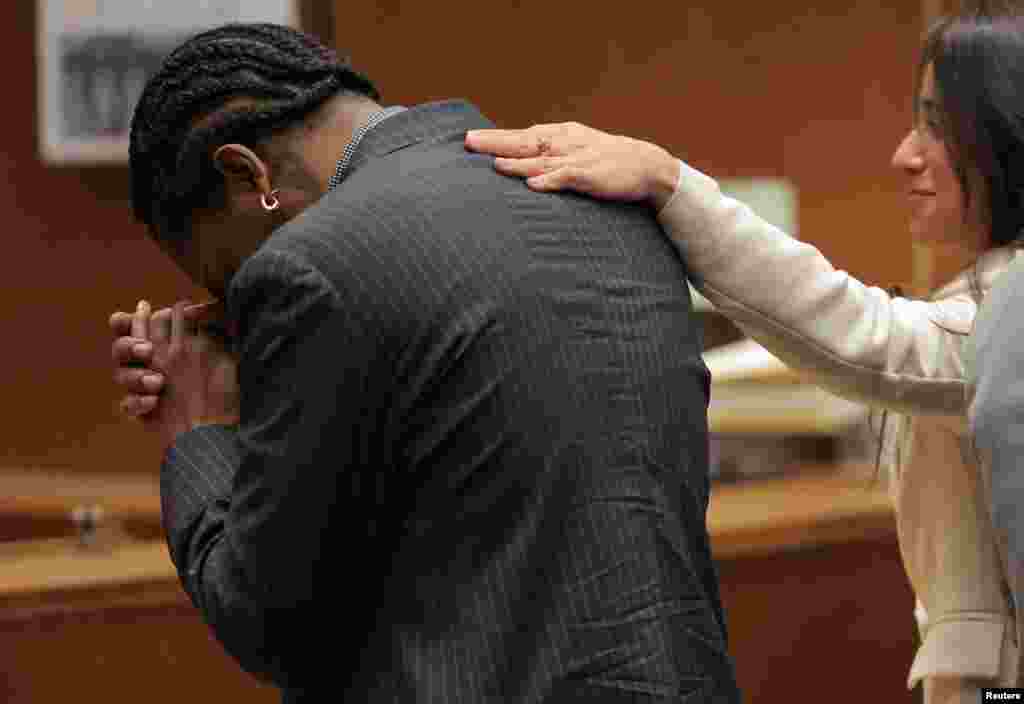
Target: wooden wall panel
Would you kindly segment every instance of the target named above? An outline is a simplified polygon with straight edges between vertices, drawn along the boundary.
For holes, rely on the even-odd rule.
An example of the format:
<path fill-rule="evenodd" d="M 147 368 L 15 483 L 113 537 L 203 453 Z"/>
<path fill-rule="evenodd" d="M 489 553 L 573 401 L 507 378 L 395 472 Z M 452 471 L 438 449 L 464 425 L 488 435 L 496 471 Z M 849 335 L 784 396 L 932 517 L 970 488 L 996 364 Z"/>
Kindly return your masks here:
<path fill-rule="evenodd" d="M 156 446 L 136 428 L 116 418 L 106 319 L 114 309 L 132 305 L 142 293 L 163 302 L 178 296 L 198 295 L 196 289 L 145 239 L 140 228 L 132 222 L 128 208 L 127 170 L 123 168 L 59 168 L 42 165 L 37 155 L 35 44 L 35 1 L 8 2 L 7 20 L 0 25 L 0 58 L 8 67 L 5 89 L 6 107 L 0 111 L 0 128 L 6 137 L 0 156 L 0 208 L 5 220 L 3 275 L 5 296 L 0 297 L 0 317 L 5 327 L 2 361 L 3 412 L 0 460 L 5 466 L 58 467 L 84 471 L 155 471 Z"/>
<path fill-rule="evenodd" d="M 385 2 L 337 5 L 335 44 L 376 81 L 387 102 L 407 104 L 459 96 L 473 101 L 502 127 L 576 119 L 604 129 L 658 141 L 696 166 L 721 177 L 787 177 L 797 185 L 800 202 L 800 237 L 821 247 L 837 264 L 869 282 L 885 285 L 909 283 L 911 260 L 900 179 L 890 166 L 891 155 L 911 123 L 911 91 L 921 29 L 921 6 L 917 0 L 880 4 L 787 0 L 771 3 L 723 3 L 716 0 L 646 4 L 633 11 L 604 12 L 584 3 L 519 2 L 496 9 L 470 0 L 456 0 L 443 4 L 393 0 Z"/>
<path fill-rule="evenodd" d="M 862 702 L 919 703 L 922 690 L 907 691 L 906 680 L 917 646 L 913 613 L 914 597 L 904 572 L 894 534 L 878 541 L 857 541 L 814 549 L 780 552 L 769 556 L 719 561 L 719 575 L 729 631 L 729 648 L 736 664 L 737 677 L 747 703 L 752 704 L 827 701 L 837 704 L 858 704 Z"/>
<path fill-rule="evenodd" d="M 335 6 L 334 41 L 377 81 L 389 102 L 408 103 L 465 96 L 506 127 L 572 118 L 660 142 L 696 165 L 722 177 L 783 176 L 799 188 L 801 237 L 819 245 L 840 266 L 873 283 L 889 285 L 909 280 L 910 256 L 897 180 L 886 164 L 910 118 L 909 93 L 922 9 L 917 1 L 883 5 L 795 2 L 725 4 L 711 1 L 654 4 L 636 12 L 604 12 L 592 4 L 523 2 L 495 5 L 459 0 L 441 4 L 385 0 L 374 3 L 346 3 Z M 154 472 L 157 444 L 113 411 L 117 395 L 109 377 L 107 316 L 112 309 L 129 307 L 143 294 L 158 303 L 204 295 L 150 244 L 129 217 L 125 169 L 47 167 L 38 162 L 36 142 L 34 2 L 12 2 L 1 30 L 0 54 L 12 68 L 5 86 L 8 108 L 0 113 L 0 123 L 7 138 L 0 159 L 0 207 L 6 216 L 5 289 L 0 315 L 7 328 L 2 381 L 6 399 L 0 461 L 4 466 L 51 467 L 87 472 Z"/>
<path fill-rule="evenodd" d="M 839 704 L 917 702 L 921 691 L 906 692 L 904 679 L 914 652 L 913 598 L 902 571 L 893 535 L 811 548 L 774 551 L 770 554 L 728 556 L 719 563 L 723 602 L 727 611 L 730 646 L 745 699 L 750 704 L 784 704 L 825 700 Z M 174 580 L 137 584 L 125 569 L 125 583 L 97 586 L 95 595 L 87 589 L 40 592 L 38 607 L 26 607 L 24 598 L 6 604 L 0 593 L 0 700 L 8 704 L 73 701 L 115 704 L 143 701 L 160 704 L 189 701 L 270 703 L 279 700 L 276 690 L 251 678 L 222 650 Z"/>
<path fill-rule="evenodd" d="M 176 603 L 157 602 L 151 605 L 121 606 L 112 599 L 108 606 L 87 610 L 75 609 L 22 619 L 0 612 L 0 700 L 10 704 L 28 704 L 70 702 L 113 704 L 144 701 L 148 704 L 182 704 L 186 702 L 244 702 L 248 704 L 270 704 L 280 702 L 280 691 L 245 673 L 217 642 L 194 608 L 183 595 Z"/>
<path fill-rule="evenodd" d="M 4 219 L 3 282 L 5 295 L 0 298 L 0 318 L 5 328 L 0 369 L 4 403 L 0 416 L 0 467 L 106 474 L 113 472 L 156 473 L 159 459 L 157 443 L 133 423 L 120 419 L 115 411 L 117 394 L 112 382 L 107 318 L 114 309 L 131 309 L 141 295 L 161 305 L 186 296 L 201 301 L 206 296 L 147 240 L 141 227 L 132 221 L 130 207 L 127 167 L 53 167 L 42 164 L 37 155 L 35 43 L 36 0 L 5 3 L 0 26 L 0 58 L 8 68 L 4 84 L 5 107 L 0 112 L 0 130 L 5 135 L 0 157 L 0 209 Z M 329 4 L 303 4 L 305 21 L 333 30 Z"/>

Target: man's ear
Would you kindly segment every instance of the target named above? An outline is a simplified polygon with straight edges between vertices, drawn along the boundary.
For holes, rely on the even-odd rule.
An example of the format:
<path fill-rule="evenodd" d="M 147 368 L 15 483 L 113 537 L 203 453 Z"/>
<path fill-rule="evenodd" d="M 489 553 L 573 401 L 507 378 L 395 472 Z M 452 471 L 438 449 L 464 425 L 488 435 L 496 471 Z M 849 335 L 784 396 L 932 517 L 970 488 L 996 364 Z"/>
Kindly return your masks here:
<path fill-rule="evenodd" d="M 234 192 L 255 191 L 265 193 L 271 191 L 269 169 L 265 161 L 250 148 L 240 144 L 233 143 L 223 145 L 215 151 L 212 158 L 214 166 L 224 175 L 229 190 Z"/>

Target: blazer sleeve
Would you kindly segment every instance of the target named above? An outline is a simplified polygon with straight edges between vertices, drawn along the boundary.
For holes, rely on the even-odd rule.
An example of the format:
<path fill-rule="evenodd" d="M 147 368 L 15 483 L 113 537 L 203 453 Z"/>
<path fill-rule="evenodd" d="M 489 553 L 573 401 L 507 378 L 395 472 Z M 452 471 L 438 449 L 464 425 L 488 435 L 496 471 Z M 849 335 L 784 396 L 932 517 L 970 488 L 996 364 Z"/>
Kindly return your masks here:
<path fill-rule="evenodd" d="M 1017 620 L 1018 642 L 1022 634 L 1022 610 L 1024 606 L 1024 513 L 1020 508 L 1024 501 L 1024 368 L 1024 332 L 1020 325 L 1020 312 L 1024 303 L 1024 259 L 1019 259 L 992 288 L 981 307 L 976 328 L 971 340 L 972 351 L 970 355 L 971 399 L 968 417 L 973 442 L 982 464 L 988 470 L 981 475 L 987 478 L 988 500 L 997 541 L 1004 563 Z"/>
<path fill-rule="evenodd" d="M 166 455 L 162 470 L 162 504 L 170 551 L 184 587 L 225 649 L 249 672 L 285 688 L 308 680 L 310 635 L 323 620 L 323 593 L 331 588 L 337 566 L 323 559 L 326 537 L 349 507 L 336 505 L 339 497 L 354 493 L 339 491 L 339 482 L 347 481 L 365 447 L 356 439 L 362 424 L 363 360 L 373 356 L 377 338 L 352 330 L 352 320 L 339 321 L 336 291 L 318 271 L 281 252 L 262 251 L 246 263 L 232 284 L 231 309 L 239 325 L 240 426 L 206 426 L 182 435 Z M 342 535 L 357 541 L 355 532 Z"/>
<path fill-rule="evenodd" d="M 784 362 L 811 374 L 817 382 L 844 397 L 905 412 L 959 414 L 965 410 L 961 347 L 973 319 L 975 304 L 968 294 L 930 303 L 891 297 L 882 289 L 865 285 L 847 273 L 835 269 L 817 248 L 792 238 L 754 214 L 749 207 L 723 194 L 715 180 L 681 162 L 679 181 L 675 193 L 659 214 L 659 220 L 676 245 L 694 276 L 693 285 L 739 327 Z"/>

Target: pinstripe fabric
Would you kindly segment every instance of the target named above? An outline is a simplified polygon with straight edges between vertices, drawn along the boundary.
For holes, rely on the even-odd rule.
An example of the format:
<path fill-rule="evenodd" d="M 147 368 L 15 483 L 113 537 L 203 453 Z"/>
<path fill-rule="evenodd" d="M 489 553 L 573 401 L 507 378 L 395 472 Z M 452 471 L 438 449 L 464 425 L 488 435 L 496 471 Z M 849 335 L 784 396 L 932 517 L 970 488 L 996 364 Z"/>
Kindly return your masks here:
<path fill-rule="evenodd" d="M 238 324 L 242 421 L 238 428 L 208 427 L 183 435 L 165 458 L 162 477 L 165 520 L 172 555 L 186 589 L 225 648 L 247 669 L 284 687 L 286 701 L 500 703 L 739 702 L 705 524 L 708 490 L 705 417 L 709 381 L 685 283 L 686 270 L 646 208 L 529 191 L 521 181 L 497 175 L 487 157 L 465 152 L 464 131 L 491 125 L 469 104 L 453 101 L 419 106 L 390 117 L 364 136 L 343 185 L 270 238 L 232 280 L 228 309 Z"/>

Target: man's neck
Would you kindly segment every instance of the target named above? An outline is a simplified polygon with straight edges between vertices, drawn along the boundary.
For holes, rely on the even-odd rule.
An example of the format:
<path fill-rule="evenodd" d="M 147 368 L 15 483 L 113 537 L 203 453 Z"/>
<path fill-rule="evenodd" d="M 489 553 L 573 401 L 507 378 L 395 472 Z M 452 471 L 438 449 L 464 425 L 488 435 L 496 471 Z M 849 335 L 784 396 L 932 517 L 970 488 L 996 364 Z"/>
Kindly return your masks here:
<path fill-rule="evenodd" d="M 345 95 L 333 97 L 325 106 L 323 115 L 309 131 L 305 137 L 303 150 L 306 161 L 313 166 L 323 192 L 327 192 L 330 179 L 334 174 L 337 161 L 352 139 L 354 132 L 382 108 L 373 100 Z"/>

